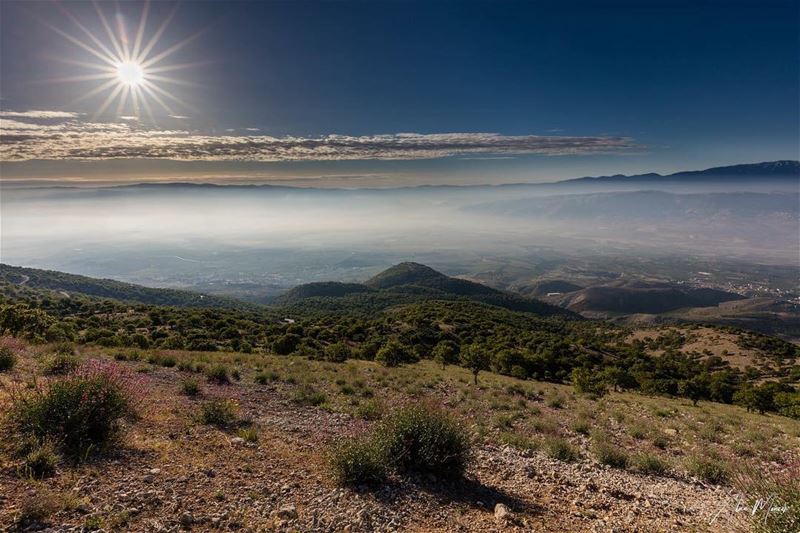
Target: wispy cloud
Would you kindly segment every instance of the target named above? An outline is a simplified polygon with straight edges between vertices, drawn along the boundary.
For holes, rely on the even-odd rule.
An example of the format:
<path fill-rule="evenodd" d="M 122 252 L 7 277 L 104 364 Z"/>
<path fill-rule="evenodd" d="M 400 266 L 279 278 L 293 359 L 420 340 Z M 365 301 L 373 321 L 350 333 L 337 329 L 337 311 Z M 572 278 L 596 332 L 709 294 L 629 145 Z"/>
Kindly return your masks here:
<path fill-rule="evenodd" d="M 610 136 L 552 136 L 532 135 L 510 136 L 493 133 L 441 133 L 435 134 L 401 133 L 363 136 L 329 135 L 317 137 L 277 137 L 258 135 L 211 135 L 185 130 L 167 130 L 148 128 L 131 121 L 123 123 L 100 123 L 81 120 L 73 114 L 58 123 L 41 124 L 29 119 L 44 118 L 44 115 L 7 115 L 20 120 L 0 120 L 0 159 L 7 161 L 46 160 L 164 159 L 190 161 L 261 161 L 393 160 L 429 159 L 453 156 L 509 156 L 531 154 L 558 156 L 624 152 L 636 146 L 631 138 Z M 40 111 L 23 113 L 61 113 Z"/>
<path fill-rule="evenodd" d="M 36 110 L 29 110 L 27 111 L 0 111 L 0 117 L 28 118 L 35 119 L 65 119 L 76 118 L 80 116 L 79 113 L 58 111 Z"/>

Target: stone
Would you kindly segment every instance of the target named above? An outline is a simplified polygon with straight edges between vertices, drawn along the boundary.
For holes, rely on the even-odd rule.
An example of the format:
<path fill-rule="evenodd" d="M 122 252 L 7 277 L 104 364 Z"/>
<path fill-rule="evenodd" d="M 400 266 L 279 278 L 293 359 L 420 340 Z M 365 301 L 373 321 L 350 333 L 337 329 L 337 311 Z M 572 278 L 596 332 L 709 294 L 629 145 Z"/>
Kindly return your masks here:
<path fill-rule="evenodd" d="M 278 513 L 278 517 L 285 519 L 292 519 L 297 518 L 298 514 L 295 505 L 284 505 L 279 508 Z"/>
<path fill-rule="evenodd" d="M 495 520 L 499 523 L 507 523 L 513 521 L 513 514 L 509 508 L 505 504 L 499 503 L 495 505 L 494 514 Z"/>
<path fill-rule="evenodd" d="M 239 437 L 235 437 L 231 439 L 231 443 L 234 444 L 244 444 L 245 442 L 245 440 L 243 438 Z"/>

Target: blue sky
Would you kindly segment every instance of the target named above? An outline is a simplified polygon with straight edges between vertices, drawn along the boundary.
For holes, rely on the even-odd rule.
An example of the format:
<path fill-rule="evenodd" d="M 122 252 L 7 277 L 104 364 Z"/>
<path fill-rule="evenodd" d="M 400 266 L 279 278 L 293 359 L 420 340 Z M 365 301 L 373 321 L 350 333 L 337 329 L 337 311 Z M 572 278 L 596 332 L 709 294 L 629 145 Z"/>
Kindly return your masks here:
<path fill-rule="evenodd" d="M 53 27 L 94 46 L 70 15 L 112 50 L 92 4 L 64 3 L 61 11 L 51 3 L 0 3 L 0 88 L 7 140 L 2 162 L 3 179 L 31 177 L 105 179 L 178 178 L 278 180 L 311 177 L 368 184 L 483 183 L 538 181 L 586 175 L 676 170 L 798 157 L 800 3 L 790 2 L 325 2 L 187 2 L 179 7 L 152 51 L 154 55 L 191 36 L 195 38 L 163 60 L 163 65 L 192 64 L 165 74 L 178 81 L 158 84 L 187 106 L 168 100 L 171 113 L 151 100 L 154 118 L 112 105 L 100 116 L 94 116 L 105 95 L 74 102 L 103 81 L 52 81 L 95 72 L 80 64 L 98 59 L 57 32 Z M 152 3 L 142 41 L 146 42 L 174 7 L 169 3 Z M 119 8 L 131 40 L 140 20 L 143 3 L 125 2 Z M 32 110 L 70 113 L 61 119 L 12 114 Z M 66 146 L 56 131 L 89 140 Z M 110 2 L 99 5 L 113 24 L 117 7 Z M 332 134 L 347 136 L 346 141 L 329 139 Z M 26 142 L 33 132 L 43 139 Z M 122 144 L 136 137 L 136 146 Z"/>

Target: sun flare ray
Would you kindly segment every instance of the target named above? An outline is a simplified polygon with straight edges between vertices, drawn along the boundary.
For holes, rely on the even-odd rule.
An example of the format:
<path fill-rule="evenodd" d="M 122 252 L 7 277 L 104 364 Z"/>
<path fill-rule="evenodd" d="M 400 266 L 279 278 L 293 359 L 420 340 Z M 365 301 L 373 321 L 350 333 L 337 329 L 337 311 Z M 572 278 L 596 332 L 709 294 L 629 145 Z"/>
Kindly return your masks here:
<path fill-rule="evenodd" d="M 125 19 L 117 6 L 117 12 L 110 19 L 99 2 L 93 0 L 93 5 L 99 19 L 99 26 L 105 31 L 107 39 L 102 40 L 85 24 L 64 8 L 59 8 L 79 32 L 75 35 L 45 22 L 48 28 L 100 62 L 71 58 L 54 58 L 63 63 L 89 69 L 96 72 L 53 78 L 45 82 L 75 82 L 102 81 L 100 85 L 87 92 L 71 103 L 78 103 L 104 92 L 108 92 L 93 114 L 96 118 L 104 114 L 115 102 L 116 117 L 126 115 L 140 118 L 140 112 L 144 109 L 149 120 L 154 123 L 154 114 L 148 99 L 156 103 L 169 114 L 175 113 L 167 101 L 191 109 L 182 99 L 159 85 L 163 83 L 179 86 L 197 87 L 195 83 L 173 77 L 159 74 L 194 67 L 202 62 L 166 65 L 161 62 L 196 39 L 202 32 L 197 32 L 165 48 L 157 49 L 170 22 L 177 11 L 177 4 L 158 25 L 154 32 L 148 37 L 148 21 L 151 17 L 149 0 L 144 3 L 134 32 L 129 32 Z"/>

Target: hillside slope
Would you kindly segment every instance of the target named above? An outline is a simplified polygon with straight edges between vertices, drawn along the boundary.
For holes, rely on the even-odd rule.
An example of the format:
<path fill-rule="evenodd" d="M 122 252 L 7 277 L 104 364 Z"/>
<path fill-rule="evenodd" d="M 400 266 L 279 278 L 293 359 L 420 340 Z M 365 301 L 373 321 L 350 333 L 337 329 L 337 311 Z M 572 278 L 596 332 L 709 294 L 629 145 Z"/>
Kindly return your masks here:
<path fill-rule="evenodd" d="M 716 306 L 723 302 L 745 299 L 740 295 L 715 289 L 678 286 L 673 284 L 663 283 L 629 282 L 619 282 L 605 285 L 589 287 L 558 296 L 554 299 L 558 304 L 575 312 L 602 312 L 626 314 L 639 313 L 663 313 L 685 308 Z"/>
<path fill-rule="evenodd" d="M 0 263 L 0 281 L 21 288 L 44 289 L 57 292 L 62 295 L 78 294 L 144 304 L 183 307 L 212 308 L 254 308 L 254 305 L 229 298 L 173 289 L 151 288 L 108 279 L 100 279 L 54 271 L 20 267 Z"/>
<path fill-rule="evenodd" d="M 362 311 L 371 312 L 392 306 L 435 299 L 444 300 L 464 300 L 491 305 L 514 311 L 534 313 L 543 316 L 557 316 L 577 319 L 581 317 L 571 311 L 541 301 L 502 291 L 475 282 L 447 276 L 427 266 L 411 262 L 404 262 L 389 268 L 362 284 L 326 283 L 314 283 L 297 286 L 279 299 L 280 303 L 294 305 L 296 309 L 334 311 Z"/>

